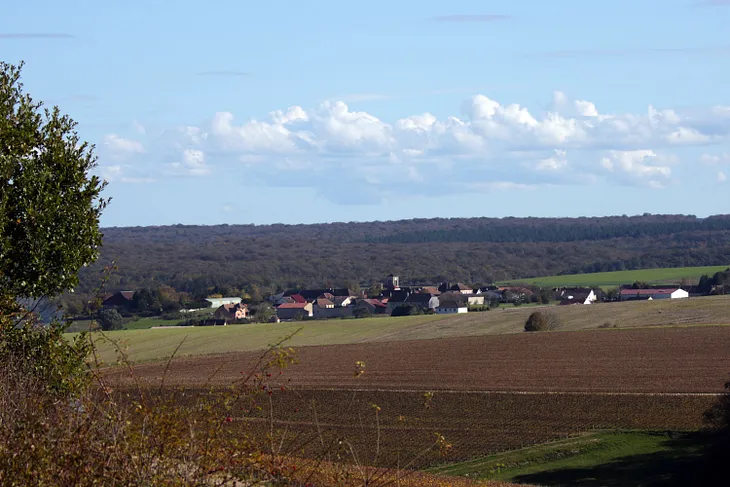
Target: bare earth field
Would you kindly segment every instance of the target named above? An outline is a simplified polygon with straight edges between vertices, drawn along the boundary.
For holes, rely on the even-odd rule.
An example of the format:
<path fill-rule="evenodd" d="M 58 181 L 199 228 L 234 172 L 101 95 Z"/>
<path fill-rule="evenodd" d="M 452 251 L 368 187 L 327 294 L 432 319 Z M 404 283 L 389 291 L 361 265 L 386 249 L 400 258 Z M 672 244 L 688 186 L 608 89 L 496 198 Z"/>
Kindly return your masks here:
<path fill-rule="evenodd" d="M 422 390 L 503 391 L 641 392 L 664 393 L 719 393 L 730 376 L 730 327 L 704 326 L 681 328 L 664 328 L 523 334 L 357 344 L 298 348 L 299 363 L 287 371 L 290 386 L 304 388 Z M 215 372 L 212 383 L 220 385 L 229 384 L 259 356 L 255 351 L 203 357 L 180 358 L 172 361 L 166 384 L 193 387 L 205 384 Z M 137 366 L 136 371 L 141 378 L 154 383 L 161 379 L 165 364 L 146 364 Z M 355 360 L 366 362 L 366 373 L 357 379 L 353 377 Z"/>
<path fill-rule="evenodd" d="M 379 341 L 340 345 L 299 347 L 296 351 L 300 363 L 271 378 L 271 396 L 264 394 L 258 404 L 236 406 L 230 434 L 253 434 L 265 439 L 273 434 L 274 442 L 287 455 L 317 458 L 324 450 L 347 460 L 354 451 L 359 463 L 388 467 L 429 467 L 445 461 L 436 452 L 420 453 L 433 442 L 435 433 L 442 434 L 453 447 L 446 461 L 460 461 L 603 429 L 695 430 L 703 426 L 703 413 L 715 403 L 730 373 L 730 326 L 693 326 L 641 328 L 443 338 L 426 340 Z M 250 370 L 261 352 L 241 352 L 202 357 L 181 357 L 170 362 L 164 395 L 180 394 L 179 401 L 189 401 L 198 394 L 209 394 L 208 384 L 217 387 L 230 384 Z M 144 383 L 158 384 L 166 366 L 163 362 L 139 365 L 134 370 Z M 106 373 L 125 384 L 124 372 L 113 368 Z M 365 373 L 355 378 L 355 361 L 365 362 Z"/>

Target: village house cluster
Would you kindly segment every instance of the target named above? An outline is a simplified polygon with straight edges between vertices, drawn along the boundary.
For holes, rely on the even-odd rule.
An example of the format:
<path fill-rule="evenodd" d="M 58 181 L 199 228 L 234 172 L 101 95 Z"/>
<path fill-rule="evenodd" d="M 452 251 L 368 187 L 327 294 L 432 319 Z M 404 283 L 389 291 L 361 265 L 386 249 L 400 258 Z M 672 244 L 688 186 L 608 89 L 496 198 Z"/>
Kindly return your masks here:
<path fill-rule="evenodd" d="M 601 292 L 590 288 L 557 288 L 546 291 L 524 286 L 488 286 L 475 288 L 461 283 L 448 283 L 401 286 L 399 277 L 391 274 L 384 279 L 376 293 L 354 292 L 346 288 L 291 289 L 269 297 L 269 302 L 275 309 L 275 315 L 270 319 L 275 322 L 311 319 L 354 318 L 382 315 L 443 314 L 460 314 L 497 307 L 501 303 L 526 303 L 538 301 L 536 292 L 547 293 L 539 298 L 542 303 L 558 301 L 560 305 L 589 305 L 605 299 Z M 251 317 L 249 306 L 239 297 L 219 297 L 205 299 L 211 309 L 215 309 L 212 317 L 201 320 L 200 325 L 209 326 L 248 321 Z M 703 295 L 696 286 L 651 288 L 637 289 L 629 285 L 621 287 L 612 300 L 626 301 L 637 300 L 678 299 Z M 114 294 L 104 301 L 103 306 L 121 308 L 129 305 L 133 301 L 134 291 L 123 291 Z"/>

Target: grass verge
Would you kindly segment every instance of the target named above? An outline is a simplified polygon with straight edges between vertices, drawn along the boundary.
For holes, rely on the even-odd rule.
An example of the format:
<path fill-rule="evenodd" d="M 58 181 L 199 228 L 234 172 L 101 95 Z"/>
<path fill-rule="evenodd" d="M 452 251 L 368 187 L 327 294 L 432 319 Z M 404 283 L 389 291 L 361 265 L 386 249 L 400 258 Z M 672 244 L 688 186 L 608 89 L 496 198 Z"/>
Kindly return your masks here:
<path fill-rule="evenodd" d="M 652 432 L 642 431 L 614 431 L 587 434 L 573 438 L 493 455 L 480 459 L 432 468 L 429 472 L 439 474 L 552 486 L 564 485 L 599 486 L 680 485 L 686 478 L 688 466 L 700 460 L 705 443 L 701 433 Z"/>

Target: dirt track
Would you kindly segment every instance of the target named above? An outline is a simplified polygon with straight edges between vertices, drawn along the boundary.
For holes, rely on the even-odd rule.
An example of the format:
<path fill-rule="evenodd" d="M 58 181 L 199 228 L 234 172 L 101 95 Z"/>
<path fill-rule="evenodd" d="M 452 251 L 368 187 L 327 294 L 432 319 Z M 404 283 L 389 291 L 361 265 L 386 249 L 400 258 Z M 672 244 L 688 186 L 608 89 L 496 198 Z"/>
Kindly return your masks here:
<path fill-rule="evenodd" d="M 723 391 L 723 385 L 730 377 L 730 327 L 691 327 L 509 335 L 313 347 L 304 347 L 297 350 L 299 364 L 285 372 L 290 385 L 302 388 L 341 388 L 485 391 L 530 391 L 716 393 Z M 212 384 L 229 384 L 259 356 L 255 353 L 233 353 L 224 355 L 178 359 L 171 364 L 166 383 L 170 385 L 201 386 L 217 370 Z M 137 367 L 137 374 L 148 382 L 159 382 L 165 364 L 150 364 Z M 355 361 L 365 361 L 366 373 L 356 379 L 353 375 Z"/>

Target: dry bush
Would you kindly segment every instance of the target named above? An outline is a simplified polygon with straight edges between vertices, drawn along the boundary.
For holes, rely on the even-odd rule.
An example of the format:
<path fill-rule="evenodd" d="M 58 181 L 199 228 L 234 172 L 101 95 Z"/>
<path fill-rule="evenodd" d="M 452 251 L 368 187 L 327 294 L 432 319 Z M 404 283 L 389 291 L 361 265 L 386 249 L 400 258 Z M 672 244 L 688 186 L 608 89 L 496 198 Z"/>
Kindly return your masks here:
<path fill-rule="evenodd" d="M 524 330 L 527 332 L 552 331 L 559 329 L 561 325 L 559 318 L 555 314 L 543 311 L 536 311 L 531 314 L 525 324 Z"/>
<path fill-rule="evenodd" d="M 181 405 L 162 391 L 140 389 L 123 393 L 111 390 L 101 381 L 76 396 L 51 394 L 42 382 L 7 364 L 0 372 L 0 485 L 66 486 L 107 485 L 131 486 L 246 485 L 237 482 L 266 481 L 273 485 L 286 485 L 287 459 L 264 455 L 262 446 L 242 435 L 231 434 L 232 422 L 230 413 L 236 400 L 252 400 L 257 383 L 255 379 L 222 395 L 197 398 L 194 406 Z"/>

